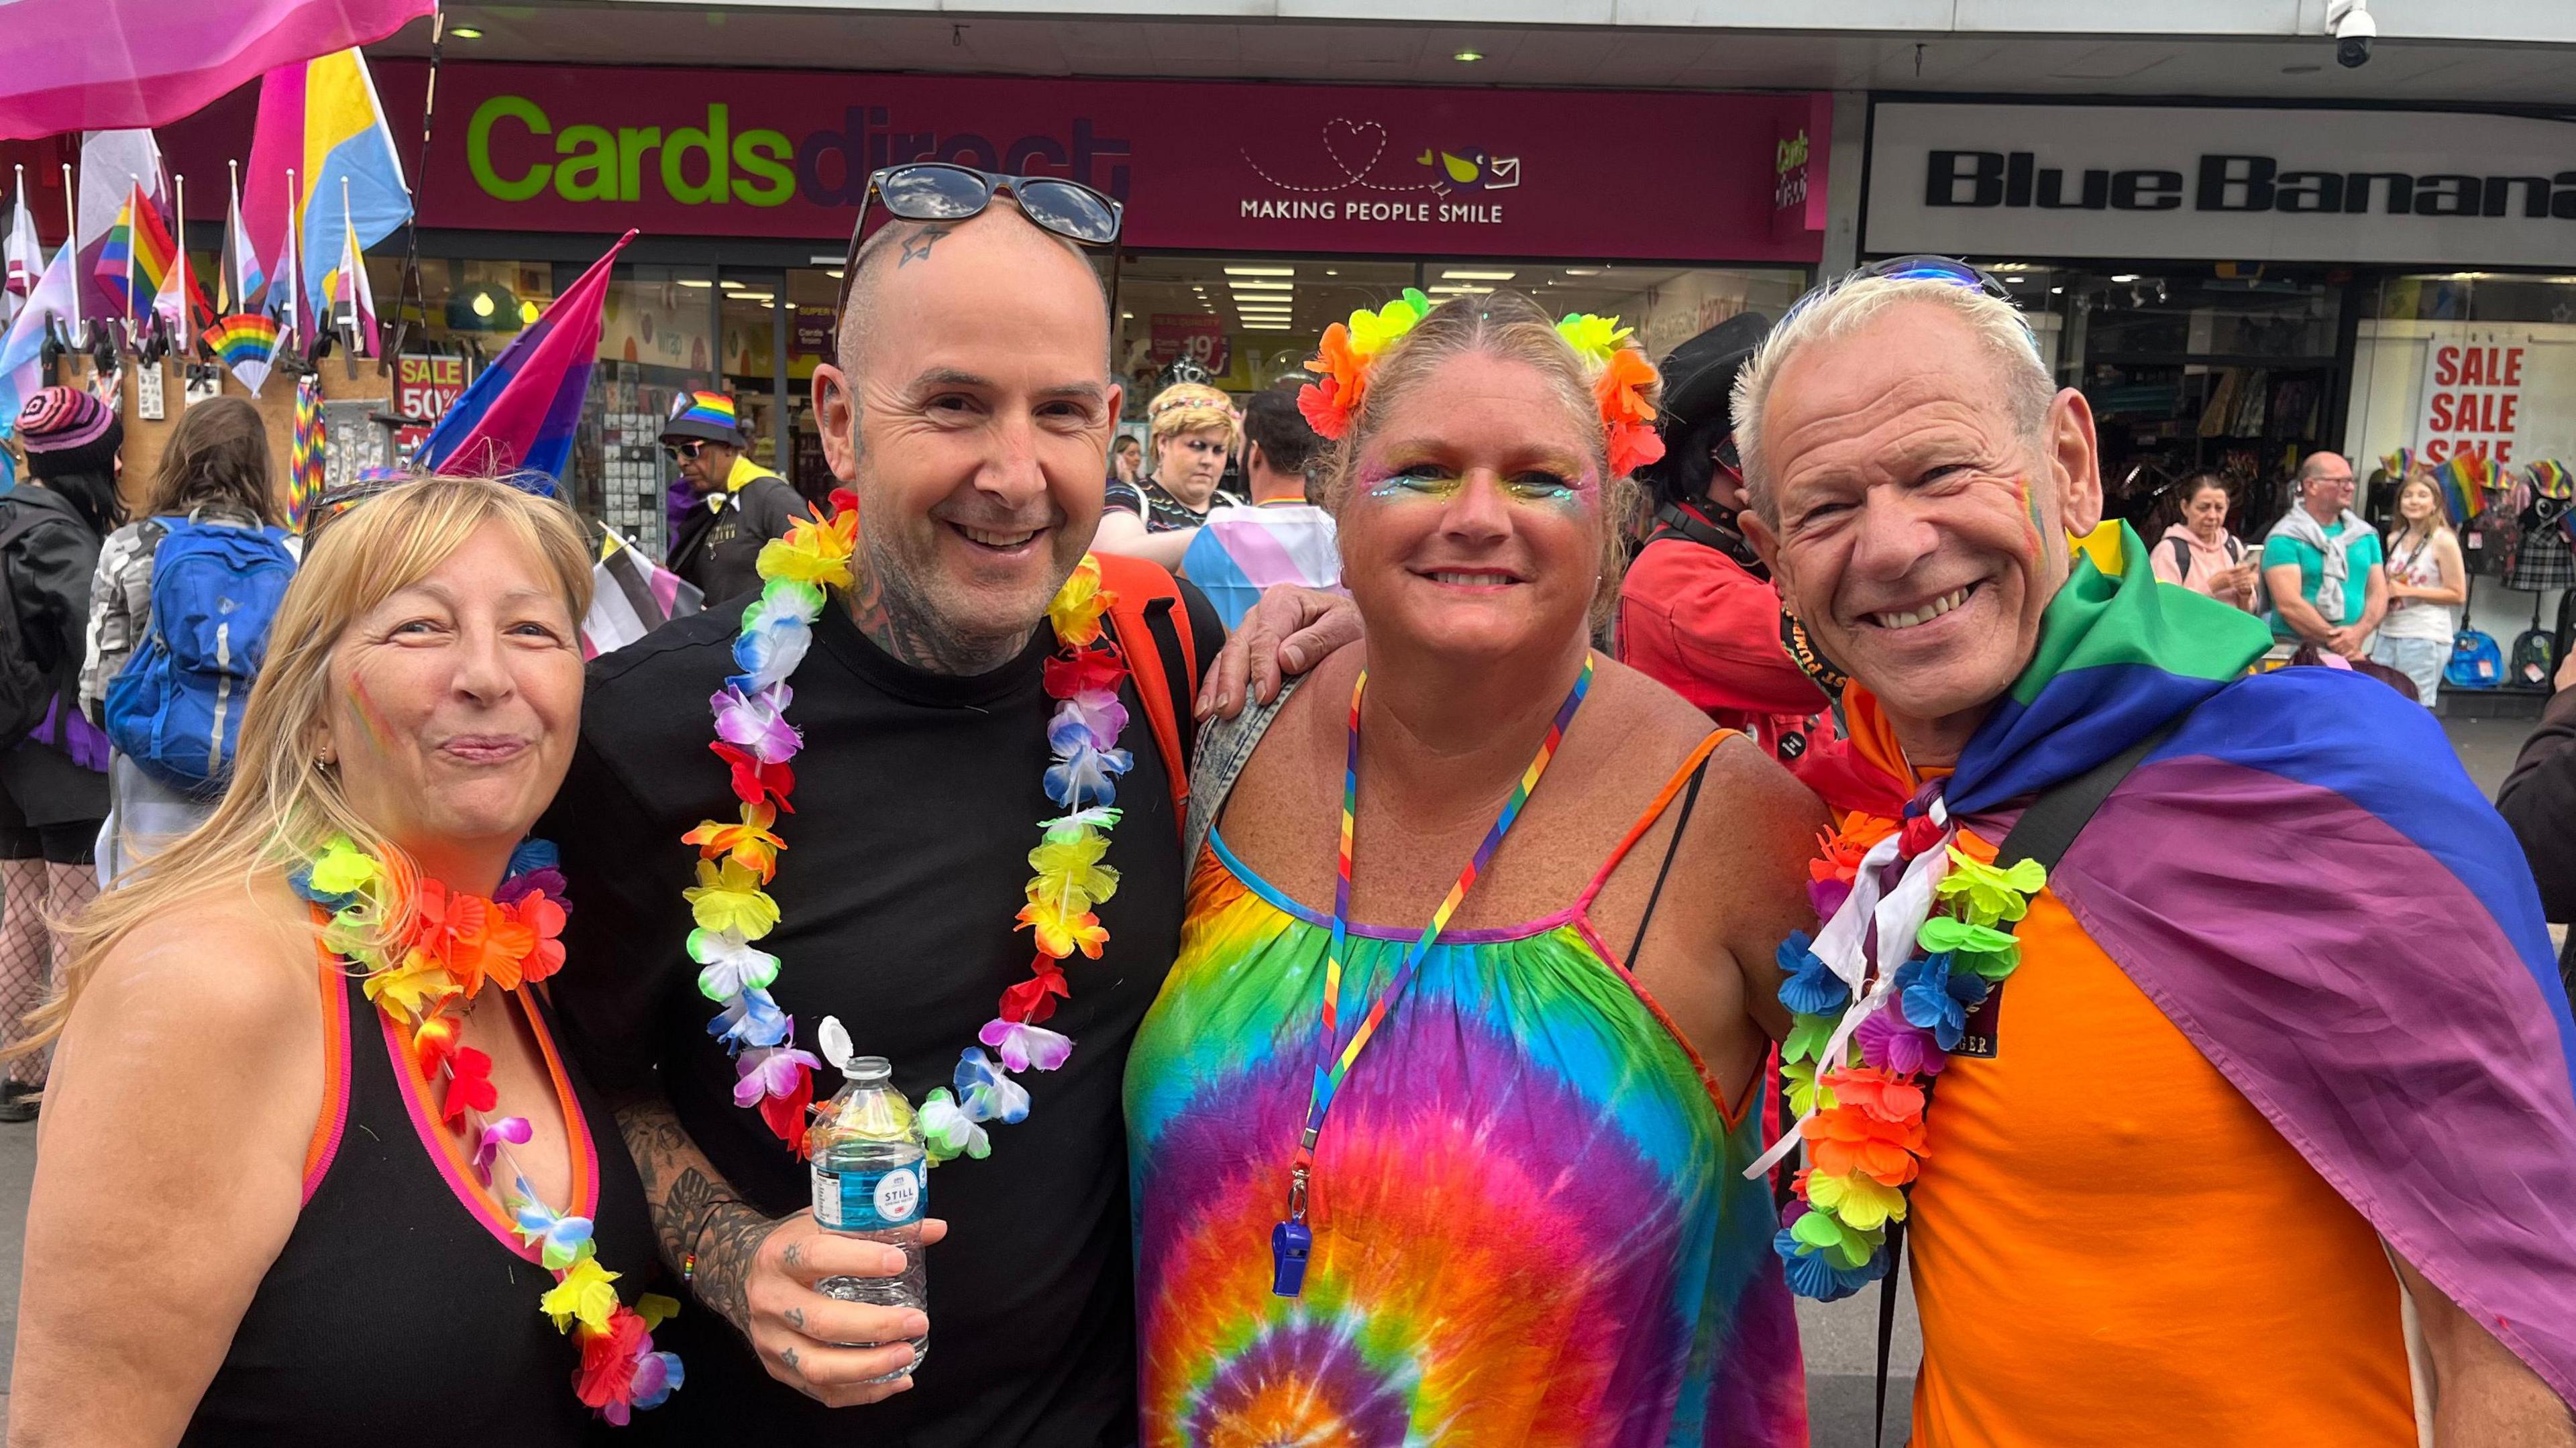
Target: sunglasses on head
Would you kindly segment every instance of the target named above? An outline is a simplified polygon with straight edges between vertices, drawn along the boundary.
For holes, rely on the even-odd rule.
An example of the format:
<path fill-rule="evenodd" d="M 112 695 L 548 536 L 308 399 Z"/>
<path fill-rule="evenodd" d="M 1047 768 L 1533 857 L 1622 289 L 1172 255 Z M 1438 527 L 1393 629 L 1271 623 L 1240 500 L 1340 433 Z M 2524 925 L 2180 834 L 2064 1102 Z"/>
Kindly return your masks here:
<path fill-rule="evenodd" d="M 1901 281 L 1934 280 L 1981 292 L 2014 307 L 2015 314 L 2036 347 L 2036 336 L 2006 285 L 1992 274 L 1958 259 L 1932 255 L 1909 255 L 1870 263 L 1841 278 L 1812 289 L 1792 304 L 1781 320 L 1782 327 L 1827 293 L 1862 279 Z"/>
<path fill-rule="evenodd" d="M 1090 186 L 1058 178 L 1005 175 L 945 162 L 911 162 L 881 168 L 871 174 L 845 254 L 840 300 L 844 309 L 856 268 L 869 209 L 880 200 L 896 219 L 917 222 L 963 221 L 984 211 L 998 193 L 1009 191 L 1026 217 L 1042 229 L 1087 246 L 1108 246 L 1117 240 L 1123 220 L 1123 204 Z"/>

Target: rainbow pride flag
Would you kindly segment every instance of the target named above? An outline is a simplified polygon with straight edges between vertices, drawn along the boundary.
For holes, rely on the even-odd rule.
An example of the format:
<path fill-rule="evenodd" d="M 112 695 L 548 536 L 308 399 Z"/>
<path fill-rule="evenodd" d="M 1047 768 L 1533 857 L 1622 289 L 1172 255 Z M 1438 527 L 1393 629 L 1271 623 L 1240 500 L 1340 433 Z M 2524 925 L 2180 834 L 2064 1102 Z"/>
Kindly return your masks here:
<path fill-rule="evenodd" d="M 2486 491 L 2495 485 L 2494 473 L 2486 458 L 2474 453 L 2456 454 L 2435 469 L 2433 475 L 2443 494 L 2450 521 L 2456 526 L 2476 517 L 2486 508 Z"/>
<path fill-rule="evenodd" d="M 2429 1277 L 2564 1399 L 2576 1395 L 2576 1134 L 2576 1030 L 2530 870 L 2516 838 L 2465 771 L 2429 711 L 2358 672 L 2310 666 L 2247 674 L 2271 640 L 2259 620 L 2203 595 L 2153 586 L 2144 543 L 2116 522 L 2081 541 L 2071 575 L 2046 608 L 2034 657 L 1963 750 L 1940 798 L 1979 835 L 1998 840 L 2029 799 L 2175 724 L 2108 798 L 2047 881 L 2092 941 L 2399 1254 Z M 1914 793 L 1866 687 L 1852 689 L 1850 748 L 1900 793 Z"/>
<path fill-rule="evenodd" d="M 94 266 L 94 275 L 109 295 L 123 302 L 131 315 L 148 315 L 167 275 L 175 267 L 177 248 L 158 211 L 137 187 L 131 188 Z"/>

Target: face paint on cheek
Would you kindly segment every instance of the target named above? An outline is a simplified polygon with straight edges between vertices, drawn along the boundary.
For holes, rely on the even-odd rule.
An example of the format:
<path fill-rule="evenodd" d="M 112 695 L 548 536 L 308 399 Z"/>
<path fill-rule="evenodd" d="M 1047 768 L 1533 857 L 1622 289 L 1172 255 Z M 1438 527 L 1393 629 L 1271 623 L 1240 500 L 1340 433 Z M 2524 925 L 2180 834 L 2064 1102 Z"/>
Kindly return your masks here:
<path fill-rule="evenodd" d="M 2029 546 L 2035 555 L 2044 551 L 2046 536 L 2038 494 L 2027 477 L 2017 480 L 2016 485 L 2029 526 Z"/>
<path fill-rule="evenodd" d="M 353 668 L 350 677 L 350 695 L 372 751 L 380 758 L 392 754 L 396 731 L 367 691 L 362 672 Z"/>

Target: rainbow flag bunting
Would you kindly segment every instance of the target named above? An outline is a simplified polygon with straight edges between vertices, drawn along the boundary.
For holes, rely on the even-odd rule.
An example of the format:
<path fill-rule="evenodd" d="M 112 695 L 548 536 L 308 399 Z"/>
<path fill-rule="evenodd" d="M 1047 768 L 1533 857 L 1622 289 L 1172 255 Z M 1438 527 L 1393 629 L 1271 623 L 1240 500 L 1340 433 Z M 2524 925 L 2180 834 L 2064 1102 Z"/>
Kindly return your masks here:
<path fill-rule="evenodd" d="M 290 523 L 300 531 L 324 489 L 326 437 L 320 388 L 315 378 L 310 374 L 298 378 L 288 482 Z"/>

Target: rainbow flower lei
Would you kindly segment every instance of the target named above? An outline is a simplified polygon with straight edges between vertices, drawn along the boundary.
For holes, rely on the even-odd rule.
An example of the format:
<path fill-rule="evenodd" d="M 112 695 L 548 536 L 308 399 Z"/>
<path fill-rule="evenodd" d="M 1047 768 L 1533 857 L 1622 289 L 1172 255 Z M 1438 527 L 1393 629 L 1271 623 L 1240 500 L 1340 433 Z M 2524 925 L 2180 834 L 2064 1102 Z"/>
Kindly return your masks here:
<path fill-rule="evenodd" d="M 1848 1295 L 1888 1272 L 1888 1225 L 1906 1219 L 1909 1190 L 1929 1149 L 1926 1120 L 1932 1086 L 1974 1013 L 2019 965 L 2019 948 L 2011 930 L 2046 883 L 2046 870 L 2034 860 L 1999 869 L 1962 851 L 1937 795 L 1928 810 L 1872 842 L 1854 835 L 1887 823 L 1854 815 L 1810 866 L 1812 900 L 1825 925 L 1814 937 L 1794 932 L 1777 951 L 1784 978 L 1778 994 L 1794 1021 L 1782 1048 L 1782 1074 L 1799 1121 L 1746 1175 L 1767 1171 L 1802 1136 L 1810 1150 L 1774 1244 L 1794 1292 L 1828 1302 Z"/>
<path fill-rule="evenodd" d="M 836 491 L 829 519 L 798 519 L 756 559 L 764 592 L 746 611 L 733 649 L 737 672 L 711 700 L 718 738 L 710 747 L 727 762 L 740 808 L 737 822 L 703 821 L 682 839 L 698 849 L 697 884 L 685 892 L 695 922 L 686 947 L 701 969 L 698 988 L 721 1008 L 708 1028 L 735 1057 L 737 1106 L 758 1109 L 772 1132 L 801 1156 L 817 1058 L 796 1045 L 795 1023 L 770 994 L 782 962 L 756 945 L 779 924 L 779 908 L 766 890 L 785 844 L 774 831 L 779 811 L 792 812 L 793 760 L 804 741 L 786 717 L 793 696 L 789 678 L 804 658 L 829 587 L 852 587 L 858 516 L 855 495 Z M 1074 1043 L 1042 1025 L 1070 992 L 1061 962 L 1077 952 L 1097 960 L 1109 940 L 1093 909 L 1117 890 L 1118 871 L 1102 862 L 1116 822 L 1115 779 L 1132 768 L 1132 756 L 1116 744 L 1129 719 L 1118 692 L 1129 670 L 1102 620 L 1116 600 L 1087 554 L 1048 606 L 1061 651 L 1044 664 L 1044 689 L 1058 704 L 1046 732 L 1053 760 L 1043 779 L 1045 793 L 1065 814 L 1043 821 L 1018 922 L 1035 937 L 1031 975 L 1003 991 L 998 1013 L 961 1054 L 950 1085 L 931 1091 L 918 1110 L 931 1163 L 990 1154 L 988 1123 L 1018 1123 L 1029 1113 L 1029 1093 L 1012 1075 L 1061 1067 Z"/>
<path fill-rule="evenodd" d="M 558 1214 L 541 1200 L 509 1149 L 532 1139 L 532 1126 L 523 1116 L 491 1116 L 498 1104 L 487 1054 L 459 1042 L 463 1012 L 487 983 L 507 992 L 551 977 L 565 961 L 560 935 L 568 915 L 553 846 L 528 840 L 513 854 L 503 886 L 491 900 L 450 891 L 434 877 L 411 880 L 409 908 L 394 912 L 409 872 L 399 873 L 343 837 L 333 837 L 291 881 L 298 893 L 332 915 L 323 930 L 324 947 L 363 971 L 362 992 L 409 1036 L 424 1081 L 444 1081 L 440 1114 L 477 1142 L 470 1168 L 487 1189 L 501 1166 L 512 1184 L 500 1196 L 517 1233 L 555 1280 L 537 1305 L 578 1342 L 582 1356 L 574 1387 L 582 1402 L 614 1425 L 625 1425 L 634 1411 L 658 1407 L 684 1380 L 679 1356 L 654 1349 L 650 1332 L 680 1308 L 675 1299 L 647 1292 L 627 1307 L 612 1284 L 621 1276 L 598 1265 L 590 1218 Z M 395 949 L 378 944 L 380 928 L 389 921 L 401 926 Z"/>
<path fill-rule="evenodd" d="M 1643 395 L 1658 375 L 1618 318 L 1576 313 L 1558 320 L 1556 329 L 1583 362 L 1605 428 L 1611 473 L 1623 477 L 1663 457 L 1664 445 L 1654 426 L 1656 411 Z M 1362 308 L 1325 330 L 1317 355 L 1303 365 L 1321 380 L 1305 385 L 1298 394 L 1301 413 L 1320 436 L 1336 441 L 1346 436 L 1366 394 L 1371 374 L 1387 348 L 1426 318 L 1434 304 L 1420 289 L 1408 288 L 1397 299 L 1376 310 Z"/>

